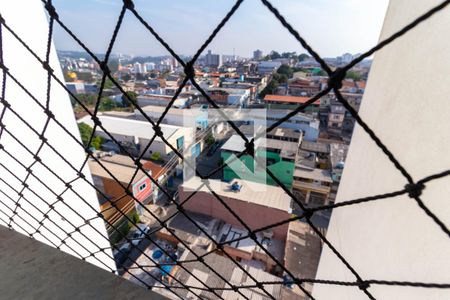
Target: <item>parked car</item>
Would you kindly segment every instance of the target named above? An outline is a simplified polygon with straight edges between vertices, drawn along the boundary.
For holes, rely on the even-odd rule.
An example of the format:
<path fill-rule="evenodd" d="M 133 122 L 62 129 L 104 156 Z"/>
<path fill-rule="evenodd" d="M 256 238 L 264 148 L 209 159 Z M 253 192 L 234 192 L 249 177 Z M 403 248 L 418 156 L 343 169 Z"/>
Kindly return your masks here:
<path fill-rule="evenodd" d="M 114 259 L 116 263 L 117 267 L 119 267 L 125 262 L 128 257 L 128 254 L 123 252 L 118 251 L 115 255 L 114 253 Z"/>
<path fill-rule="evenodd" d="M 146 234 L 150 231 L 150 227 L 144 224 L 137 224 L 137 227 L 140 229 L 136 229 L 132 234 L 131 240 L 133 245 L 136 246 L 144 239 L 145 235 Z"/>

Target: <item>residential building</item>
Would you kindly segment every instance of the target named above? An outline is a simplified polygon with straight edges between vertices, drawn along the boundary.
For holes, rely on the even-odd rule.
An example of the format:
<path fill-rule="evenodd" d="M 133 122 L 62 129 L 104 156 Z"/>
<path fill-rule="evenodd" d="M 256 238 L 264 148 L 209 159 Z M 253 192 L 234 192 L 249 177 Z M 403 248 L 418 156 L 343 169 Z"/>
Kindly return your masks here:
<path fill-rule="evenodd" d="M 316 275 L 322 249 L 322 243 L 320 239 L 310 226 L 307 223 L 299 221 L 289 222 L 288 234 L 286 241 L 284 262 L 284 266 L 297 278 L 316 278 Z M 297 286 L 292 284 L 282 291 L 282 300 L 305 300 L 310 299 Z M 309 292 L 312 293 L 313 283 L 306 283 L 302 286 Z"/>
<path fill-rule="evenodd" d="M 92 83 L 78 82 L 67 82 L 66 85 L 67 89 L 74 94 L 94 94 L 98 92 L 98 88 L 97 84 Z"/>
<path fill-rule="evenodd" d="M 350 106 L 357 111 L 359 111 L 359 108 L 361 104 L 363 94 L 361 93 L 349 93 L 341 92 L 342 96 L 349 102 Z"/>
<path fill-rule="evenodd" d="M 247 102 L 250 97 L 250 93 L 251 93 L 250 89 L 226 88 L 209 88 L 207 92 L 210 98 L 218 104 L 226 106 L 230 105 L 241 106 L 245 106 Z"/>
<path fill-rule="evenodd" d="M 200 288 L 204 287 L 203 282 L 207 286 L 212 286 L 218 288 L 216 291 L 222 299 L 242 299 L 241 294 L 227 288 L 231 282 L 234 285 L 250 285 L 254 283 L 238 265 L 226 257 L 213 253 L 204 256 L 204 263 L 198 261 L 185 264 L 189 272 L 181 268 L 177 267 L 173 268 L 173 273 L 178 281 L 182 282 L 187 285 Z M 241 289 L 241 292 L 250 299 L 259 299 L 263 300 L 274 299 L 282 299 L 282 290 L 286 288 L 281 284 L 276 284 L 272 285 L 267 285 L 263 288 L 268 291 L 272 297 L 270 297 L 264 293 L 258 288 Z M 252 265 L 251 262 L 242 262 L 243 269 L 254 277 L 261 281 L 271 282 L 276 281 L 282 281 L 282 279 L 263 270 Z M 198 255 L 206 254 L 206 250 L 195 246 L 192 250 L 185 250 L 180 258 L 183 261 L 189 261 L 197 259 L 193 251 Z M 209 291 L 196 289 L 202 299 L 217 299 L 217 296 Z M 177 290 L 184 299 L 193 299 L 198 297 L 188 290 L 184 288 Z M 221 277 L 217 276 L 207 266 L 219 271 Z M 170 283 L 181 287 L 180 283 L 170 279 Z M 201 278 L 201 282 L 196 278 Z"/>
<path fill-rule="evenodd" d="M 263 56 L 263 52 L 261 50 L 257 49 L 258 50 L 253 51 L 253 59 L 256 60 L 260 60 Z"/>
<path fill-rule="evenodd" d="M 315 164 L 311 167 L 315 167 L 317 166 L 322 169 L 328 169 L 329 165 L 330 145 L 325 143 L 316 142 L 312 142 L 304 140 L 300 143 L 300 147 L 301 151 L 303 151 L 307 153 L 307 157 L 314 155 L 315 161 L 314 160 Z"/>
<path fill-rule="evenodd" d="M 267 94 L 263 100 L 266 108 L 271 109 L 294 109 L 310 100 L 310 97 L 297 96 L 275 95 L 271 94 Z M 306 107 L 304 111 L 311 112 L 317 112 L 320 104 L 320 98 L 318 100 Z"/>
<path fill-rule="evenodd" d="M 333 182 L 330 172 L 327 170 L 316 168 L 312 168 L 306 167 L 302 165 L 297 165 L 294 170 L 293 189 L 294 193 L 306 204 L 310 206 L 316 206 L 327 205 L 329 202 L 329 195 L 331 191 L 331 186 Z"/>
<path fill-rule="evenodd" d="M 288 94 L 292 96 L 312 96 L 320 92 L 321 88 L 321 84 L 308 79 L 298 78 L 294 78 L 288 82 Z"/>
<path fill-rule="evenodd" d="M 153 71 L 154 70 L 156 65 L 154 64 L 156 63 L 150 62 L 146 62 L 148 63 L 144 63 L 145 69 L 146 67 L 147 72 Z"/>
<path fill-rule="evenodd" d="M 221 158 L 226 165 L 223 169 L 223 179 L 226 181 L 231 181 L 235 179 L 243 179 L 273 185 L 278 185 L 265 169 L 270 170 L 277 179 L 289 188 L 292 187 L 293 173 L 299 146 L 299 142 L 293 142 L 285 141 L 281 143 L 279 140 L 267 138 L 259 138 L 255 144 L 255 157 L 245 154 L 239 157 L 239 159 L 232 159 L 237 155 L 245 150 L 245 141 L 238 135 L 232 135 L 221 148 Z"/>
<path fill-rule="evenodd" d="M 205 56 L 205 62 L 206 66 L 216 68 L 220 68 L 218 67 L 222 66 L 222 59 L 221 55 L 217 54 L 213 54 L 211 50 L 208 50 L 207 54 Z"/>
<path fill-rule="evenodd" d="M 153 153 L 158 152 L 163 160 L 167 160 L 174 155 L 173 150 L 159 137 L 155 138 L 147 150 L 145 148 L 155 134 L 152 124 L 150 122 L 110 116 L 103 114 L 99 114 L 98 117 L 103 127 L 107 130 L 109 134 L 103 131 L 99 126 L 96 126 L 95 135 L 103 137 L 106 141 L 111 140 L 110 134 L 124 149 L 136 156 L 143 155 L 143 158 L 147 159 L 151 158 Z M 172 125 L 161 124 L 160 127 L 164 137 L 174 148 L 183 149 L 185 136 L 190 133 L 190 129 Z M 85 123 L 94 128 L 94 123 L 90 117 L 87 116 L 77 121 L 80 123 Z M 142 153 L 145 149 L 146 153 Z"/>
<path fill-rule="evenodd" d="M 329 134 L 337 136 L 341 136 L 343 128 L 344 121 L 345 115 L 345 109 L 343 105 L 339 104 L 331 104 L 329 110 L 327 126 L 327 130 Z"/>
<path fill-rule="evenodd" d="M 96 152 L 97 160 L 89 159 L 88 163 L 96 188 L 101 191 L 103 195 L 99 194 L 100 210 L 106 222 L 106 228 L 113 241 L 117 233 L 114 228 L 120 227 L 129 220 L 123 215 L 130 216 L 138 211 L 141 215 L 143 210 L 142 206 L 158 200 L 158 189 L 141 169 L 136 172 L 137 168 L 133 160 L 128 156 L 103 152 Z M 162 183 L 165 178 L 165 169 L 149 161 L 142 160 L 143 169 L 155 180 Z M 141 204 L 136 203 L 132 197 L 124 192 L 127 187 L 134 197 L 139 200 Z"/>
<path fill-rule="evenodd" d="M 229 206 L 232 211 L 237 212 L 240 218 L 250 229 L 254 230 L 290 218 L 292 210 L 291 205 L 292 200 L 280 187 L 272 186 L 241 179 L 236 180 L 240 186 L 240 190 L 233 190 L 231 184 L 218 180 L 208 179 L 208 186 Z M 230 212 L 210 191 L 206 186 L 202 185 L 201 179 L 197 177 L 193 177 L 183 182 L 179 189 L 179 200 L 181 204 L 189 197 L 191 198 L 183 204 L 184 208 L 189 211 L 213 217 L 240 229 L 244 229 L 241 222 L 233 216 Z M 273 237 L 280 240 L 285 240 L 287 235 L 288 223 L 272 228 Z M 199 189 L 193 196 L 190 195 Z"/>
<path fill-rule="evenodd" d="M 138 74 L 142 74 L 144 73 L 143 66 L 143 65 L 138 62 L 134 63 L 133 67 L 134 73 Z"/>
<path fill-rule="evenodd" d="M 303 140 L 308 141 L 316 141 L 319 136 L 319 120 L 315 118 L 311 115 L 302 113 L 298 113 L 279 125 L 279 127 L 284 128 L 289 128 L 294 130 L 301 131 L 303 136 Z M 267 109 L 266 113 L 267 113 L 266 121 L 268 126 L 270 126 L 288 114 L 291 111 L 284 109 Z"/>
<path fill-rule="evenodd" d="M 201 108 L 184 109 L 176 108 L 172 108 L 167 111 L 162 121 L 160 121 L 164 124 L 173 125 L 183 127 L 192 127 L 195 125 L 197 128 L 204 129 L 208 126 L 208 109 L 200 107 Z M 164 112 L 165 112 L 166 108 L 162 106 L 149 105 L 141 107 L 141 108 L 147 116 L 153 120 L 153 121 L 157 121 Z M 135 118 L 139 120 L 147 120 L 143 114 L 135 108 L 134 114 Z"/>
<path fill-rule="evenodd" d="M 278 69 L 281 65 L 283 63 L 276 61 L 259 61 L 258 64 L 257 68 L 259 76 L 260 75 L 267 75 L 272 73 Z"/>
<path fill-rule="evenodd" d="M 331 170 L 331 174 L 333 181 L 331 188 L 331 192 L 329 197 L 329 201 L 334 203 L 337 193 L 345 163 L 346 157 L 348 152 L 349 146 L 345 144 L 331 143 L 330 146 L 330 157 L 329 155 Z"/>
<path fill-rule="evenodd" d="M 172 100 L 173 96 L 167 95 L 146 94 L 144 95 L 140 95 L 137 97 L 138 105 L 141 106 L 153 105 L 162 106 L 166 107 L 170 102 Z M 191 102 L 190 98 L 177 97 L 177 98 L 173 104 L 174 108 L 175 107 L 183 108 L 189 106 Z"/>

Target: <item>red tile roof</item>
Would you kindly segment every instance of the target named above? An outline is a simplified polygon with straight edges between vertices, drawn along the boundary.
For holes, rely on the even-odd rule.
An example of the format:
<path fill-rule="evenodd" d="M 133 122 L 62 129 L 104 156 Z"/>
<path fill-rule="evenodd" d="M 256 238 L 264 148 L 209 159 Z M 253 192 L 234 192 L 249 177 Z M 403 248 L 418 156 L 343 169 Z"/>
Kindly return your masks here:
<path fill-rule="evenodd" d="M 166 172 L 165 168 L 162 167 L 150 161 L 147 161 L 142 165 L 145 170 L 147 170 L 151 171 L 151 175 L 154 179 L 158 179 L 158 177 L 162 175 L 165 171 Z"/>
<path fill-rule="evenodd" d="M 342 81 L 342 88 L 355 88 L 356 86 L 355 87 L 355 82 L 352 80 L 346 79 Z"/>
<path fill-rule="evenodd" d="M 365 89 L 366 85 L 366 82 L 364 81 L 357 81 L 356 83 L 358 88 L 363 89 Z"/>
<path fill-rule="evenodd" d="M 267 95 L 264 97 L 264 101 L 272 101 L 284 103 L 283 102 L 293 103 L 302 104 L 306 102 L 311 99 L 309 97 L 293 96 L 275 95 L 269 94 L 271 95 Z M 313 103 L 313 105 L 319 105 L 320 103 L 320 99 Z"/>

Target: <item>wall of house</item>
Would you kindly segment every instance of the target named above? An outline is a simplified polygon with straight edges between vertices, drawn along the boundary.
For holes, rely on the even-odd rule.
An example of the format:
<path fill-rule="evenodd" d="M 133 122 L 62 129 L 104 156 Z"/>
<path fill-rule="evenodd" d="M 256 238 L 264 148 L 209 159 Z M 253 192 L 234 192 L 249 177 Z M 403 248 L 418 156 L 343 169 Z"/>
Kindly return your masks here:
<path fill-rule="evenodd" d="M 113 202 L 117 205 L 118 209 L 123 210 L 123 208 L 131 206 L 130 205 L 131 202 L 134 207 L 134 199 L 128 195 L 122 198 L 121 197 L 125 195 L 124 188 L 114 180 L 106 178 L 102 178 L 103 186 L 105 194 L 111 197 L 111 202 Z M 102 209 L 106 209 L 106 208 L 111 206 L 110 202 L 106 202 L 102 207 Z M 107 215 L 109 215 L 113 212 L 118 212 L 114 209 L 111 209 Z M 124 183 L 125 187 L 128 183 Z M 121 198 L 120 200 L 117 199 Z"/>
<path fill-rule="evenodd" d="M 247 202 L 226 197 L 221 197 L 232 210 L 238 214 L 243 221 L 252 229 L 257 229 L 289 218 L 290 214 L 284 211 Z M 242 228 L 242 224 L 238 221 L 214 195 L 206 192 L 200 191 L 183 205 L 186 209 L 186 210 L 203 214 L 222 220 L 237 227 Z M 288 224 L 286 224 L 273 228 L 274 237 L 283 240 L 286 238 L 288 228 Z M 183 187 L 180 187 L 179 192 L 179 201 L 183 202 L 193 191 L 184 191 Z"/>

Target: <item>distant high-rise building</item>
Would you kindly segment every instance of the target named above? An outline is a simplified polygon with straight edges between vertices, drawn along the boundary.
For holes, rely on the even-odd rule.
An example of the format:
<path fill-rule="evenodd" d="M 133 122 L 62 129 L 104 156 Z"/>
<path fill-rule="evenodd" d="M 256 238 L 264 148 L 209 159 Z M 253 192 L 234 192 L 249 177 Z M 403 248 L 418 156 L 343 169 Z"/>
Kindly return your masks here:
<path fill-rule="evenodd" d="M 207 66 L 211 67 L 215 67 L 217 68 L 221 66 L 222 64 L 222 59 L 221 55 L 212 53 L 211 50 L 208 50 L 208 52 L 205 56 L 205 62 Z"/>
<path fill-rule="evenodd" d="M 349 53 L 346 53 L 344 54 L 340 57 L 341 61 L 341 62 L 346 64 L 352 61 L 354 57 L 353 55 Z"/>
<path fill-rule="evenodd" d="M 254 51 L 253 54 L 253 59 L 258 60 L 262 58 L 263 54 L 264 53 L 260 50 L 258 49 Z"/>
<path fill-rule="evenodd" d="M 137 61 L 134 65 L 133 70 L 134 68 L 134 73 L 138 74 L 142 74 L 143 73 L 143 69 L 142 65 L 138 62 Z"/>
<path fill-rule="evenodd" d="M 179 67 L 179 65 L 178 60 L 173 57 L 171 57 L 170 62 L 171 60 L 171 64 L 174 70 L 175 69 Z"/>
<path fill-rule="evenodd" d="M 148 62 L 144 64 L 145 67 L 147 72 L 151 71 L 155 69 L 155 63 L 151 62 Z"/>

